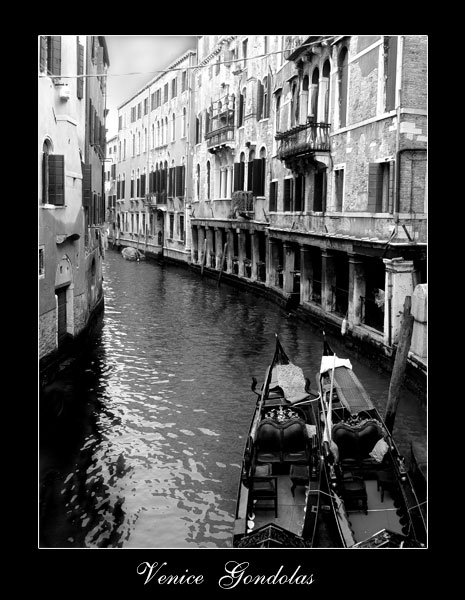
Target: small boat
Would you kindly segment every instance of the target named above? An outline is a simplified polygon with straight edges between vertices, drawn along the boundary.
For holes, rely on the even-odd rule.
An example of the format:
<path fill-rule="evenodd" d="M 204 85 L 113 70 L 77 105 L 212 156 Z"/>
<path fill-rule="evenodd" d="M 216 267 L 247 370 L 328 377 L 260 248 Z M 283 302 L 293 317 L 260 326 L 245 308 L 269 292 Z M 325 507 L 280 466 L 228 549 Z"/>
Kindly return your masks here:
<path fill-rule="evenodd" d="M 338 358 L 329 345 L 325 337 L 320 371 L 317 376 L 320 394 L 320 413 L 319 422 L 322 430 L 319 436 L 324 463 L 324 469 L 337 531 L 337 545 L 348 548 L 369 547 L 417 547 L 426 545 L 427 531 L 424 505 L 418 498 L 404 461 L 391 435 L 379 413 L 352 369 L 351 360 Z"/>
<path fill-rule="evenodd" d="M 274 547 L 292 548 L 297 547 L 313 547 L 320 499 L 321 459 L 318 438 L 318 396 L 309 391 L 309 380 L 305 378 L 302 369 L 291 362 L 276 335 L 275 352 L 268 368 L 260 391 L 256 391 L 257 380 L 253 378 L 252 389 L 258 397 L 248 433 L 243 457 L 236 509 L 233 546 L 241 548 Z"/>
<path fill-rule="evenodd" d="M 125 247 L 121 252 L 122 255 L 124 259 L 131 261 L 138 261 L 143 260 L 145 259 L 145 255 L 139 250 L 135 248 L 131 247 Z"/>

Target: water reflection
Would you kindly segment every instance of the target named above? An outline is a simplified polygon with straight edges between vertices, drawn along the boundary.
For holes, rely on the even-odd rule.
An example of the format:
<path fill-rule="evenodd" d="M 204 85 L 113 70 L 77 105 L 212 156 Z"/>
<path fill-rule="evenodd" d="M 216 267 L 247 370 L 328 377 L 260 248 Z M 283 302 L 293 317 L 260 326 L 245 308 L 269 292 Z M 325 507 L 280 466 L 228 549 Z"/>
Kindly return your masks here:
<path fill-rule="evenodd" d="M 252 375 L 262 378 L 272 353 L 275 331 L 293 360 L 303 367 L 314 388 L 321 350 L 321 332 L 290 318 L 274 304 L 224 285 L 218 289 L 215 281 L 199 278 L 188 271 L 151 262 L 126 262 L 117 252 L 108 251 L 104 268 L 106 305 L 103 326 L 67 374 L 66 393 L 73 397 L 52 428 L 48 419 L 41 435 L 41 545 L 54 547 L 123 548 L 168 547 L 230 547 L 242 450 L 255 400 L 250 388 Z M 425 436 L 423 411 L 412 396 L 405 392 L 395 425 L 405 446 L 411 437 Z M 354 368 L 378 407 L 386 403 L 389 378 L 352 359 Z"/>

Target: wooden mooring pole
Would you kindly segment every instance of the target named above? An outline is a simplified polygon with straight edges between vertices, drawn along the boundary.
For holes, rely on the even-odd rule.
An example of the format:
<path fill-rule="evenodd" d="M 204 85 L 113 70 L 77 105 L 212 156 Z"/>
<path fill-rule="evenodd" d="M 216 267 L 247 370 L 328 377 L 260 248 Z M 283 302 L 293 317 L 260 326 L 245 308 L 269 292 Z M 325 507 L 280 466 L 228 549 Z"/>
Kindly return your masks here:
<path fill-rule="evenodd" d="M 407 365 L 408 353 L 410 348 L 413 329 L 414 319 L 410 312 L 411 306 L 411 296 L 407 296 L 405 299 L 401 324 L 400 326 L 399 339 L 390 383 L 385 415 L 385 424 L 391 435 L 393 431 L 397 407 L 399 402 L 401 389 L 404 379 Z"/>

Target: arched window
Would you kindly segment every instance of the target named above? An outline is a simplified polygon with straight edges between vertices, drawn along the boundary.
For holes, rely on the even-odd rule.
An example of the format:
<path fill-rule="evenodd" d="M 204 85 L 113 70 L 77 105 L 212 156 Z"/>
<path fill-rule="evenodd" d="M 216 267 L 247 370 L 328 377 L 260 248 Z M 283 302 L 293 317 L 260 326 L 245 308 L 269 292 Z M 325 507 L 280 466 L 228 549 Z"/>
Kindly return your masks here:
<path fill-rule="evenodd" d="M 210 161 L 207 161 L 207 199 L 210 199 L 210 189 L 211 183 L 210 179 L 211 175 L 210 169 L 211 169 Z"/>
<path fill-rule="evenodd" d="M 310 109 L 309 113 L 312 122 L 318 122 L 318 108 L 319 86 L 319 68 L 314 68 L 312 75 L 311 93 L 310 104 Z"/>
<path fill-rule="evenodd" d="M 299 116 L 299 88 L 297 79 L 294 79 L 291 86 L 291 94 L 290 113 L 291 111 L 290 118 L 290 126 L 293 127 L 298 124 Z"/>
<path fill-rule="evenodd" d="M 270 109 L 269 102 L 269 80 L 268 76 L 266 76 L 263 81 L 263 112 L 262 117 L 264 118 L 268 118 Z"/>
<path fill-rule="evenodd" d="M 130 193 L 130 197 L 131 199 L 134 198 L 134 170 L 132 170 L 131 173 L 131 178 Z"/>
<path fill-rule="evenodd" d="M 280 132 L 280 127 L 281 125 L 280 121 L 281 107 L 281 94 L 282 94 L 281 90 L 275 94 L 275 133 Z"/>
<path fill-rule="evenodd" d="M 135 134 L 133 134 L 132 143 L 132 156 L 135 156 L 136 154 L 136 138 Z"/>
<path fill-rule="evenodd" d="M 46 139 L 43 143 L 43 159 L 42 182 L 42 204 L 51 204 L 59 206 L 64 205 L 65 194 L 64 181 L 65 183 L 64 155 L 58 155 L 52 154 L 53 148 L 50 140 Z"/>
<path fill-rule="evenodd" d="M 136 198 L 139 198 L 140 196 L 140 169 L 137 169 L 136 182 Z"/>
<path fill-rule="evenodd" d="M 160 121 L 157 121 L 157 146 L 160 146 L 161 144 L 160 139 L 161 141 L 160 134 Z"/>
<path fill-rule="evenodd" d="M 147 152 L 147 143 L 148 139 L 147 134 L 147 128 L 145 128 L 144 131 L 144 144 L 143 151 L 146 152 Z"/>
<path fill-rule="evenodd" d="M 118 160 L 121 161 L 122 159 L 122 145 L 120 140 L 119 143 L 119 149 Z"/>
<path fill-rule="evenodd" d="M 168 142 L 168 117 L 166 117 L 165 120 L 165 142 L 163 143 L 167 144 Z"/>
<path fill-rule="evenodd" d="M 154 124 L 152 124 L 151 129 L 151 148 L 153 149 L 155 146 L 155 128 Z"/>
<path fill-rule="evenodd" d="M 244 87 L 239 97 L 239 106 L 238 123 L 238 127 L 240 127 L 245 124 L 244 123 L 245 116 L 246 98 L 246 88 Z"/>
<path fill-rule="evenodd" d="M 124 139 L 123 142 L 123 160 L 126 160 L 126 139 Z"/>
<path fill-rule="evenodd" d="M 321 86 L 322 87 L 321 92 L 324 96 L 324 102 L 322 120 L 325 124 L 329 122 L 329 109 L 330 87 L 330 73 L 331 69 L 329 60 L 326 60 L 323 65 L 322 75 L 323 75 Z"/>
<path fill-rule="evenodd" d="M 141 151 L 141 134 L 139 130 L 137 138 L 137 154 L 139 155 Z"/>
<path fill-rule="evenodd" d="M 125 175 L 124 171 L 122 175 L 121 190 L 121 199 L 125 200 Z"/>
<path fill-rule="evenodd" d="M 309 96 L 309 79 L 308 75 L 305 75 L 302 81 L 301 91 L 300 108 L 300 123 L 303 124 L 307 121 L 308 110 Z"/>
<path fill-rule="evenodd" d="M 174 112 L 172 115 L 172 134 L 171 141 L 175 141 L 175 124 L 176 118 Z"/>
<path fill-rule="evenodd" d="M 183 107 L 182 126 L 182 136 L 185 137 L 186 137 L 186 107 Z"/>
<path fill-rule="evenodd" d="M 339 106 L 339 127 L 345 127 L 347 118 L 347 99 L 348 77 L 348 52 L 346 47 L 343 47 L 340 52 L 338 58 L 338 62 Z"/>

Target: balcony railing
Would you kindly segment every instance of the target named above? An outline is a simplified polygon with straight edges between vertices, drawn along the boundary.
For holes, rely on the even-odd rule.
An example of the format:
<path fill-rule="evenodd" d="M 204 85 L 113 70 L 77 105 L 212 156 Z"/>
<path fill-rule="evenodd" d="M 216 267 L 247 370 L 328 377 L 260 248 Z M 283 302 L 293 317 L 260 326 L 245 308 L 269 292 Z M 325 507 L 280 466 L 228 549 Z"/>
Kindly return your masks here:
<path fill-rule="evenodd" d="M 166 191 L 161 191 L 163 192 L 155 192 L 148 194 L 146 194 L 145 198 L 148 205 L 153 206 L 160 205 L 160 204 L 164 205 L 167 204 L 167 195 Z"/>
<path fill-rule="evenodd" d="M 229 143 L 234 141 L 234 125 L 226 125 L 226 126 L 216 129 L 205 134 L 205 139 L 207 143 L 207 147 L 210 148 L 223 144 Z"/>
<path fill-rule="evenodd" d="M 299 155 L 303 155 L 315 152 L 328 152 L 330 148 L 329 129 L 331 124 L 323 123 L 312 123 L 295 126 L 294 128 L 285 132 L 276 134 L 275 139 L 281 143 L 278 149 L 278 158 L 281 160 Z"/>

